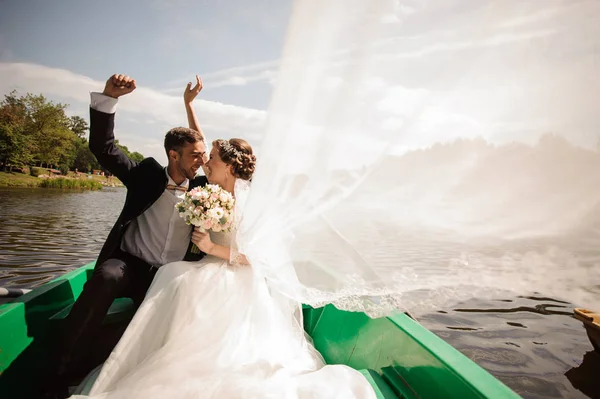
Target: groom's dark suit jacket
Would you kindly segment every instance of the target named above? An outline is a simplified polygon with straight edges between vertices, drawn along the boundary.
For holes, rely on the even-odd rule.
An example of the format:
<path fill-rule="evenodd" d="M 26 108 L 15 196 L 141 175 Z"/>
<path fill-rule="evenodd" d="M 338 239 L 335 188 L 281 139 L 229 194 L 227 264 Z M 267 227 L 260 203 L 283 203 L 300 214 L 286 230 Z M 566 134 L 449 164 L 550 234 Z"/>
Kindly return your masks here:
<path fill-rule="evenodd" d="M 163 194 L 168 182 L 164 168 L 153 158 L 146 158 L 139 163 L 132 160 L 128 157 L 115 145 L 114 130 L 114 122 L 115 114 L 107 114 L 90 108 L 90 139 L 89 146 L 91 151 L 96 157 L 100 165 L 120 179 L 127 188 L 126 201 L 119 217 L 111 230 L 107 239 L 101 250 L 97 261 L 98 265 L 111 257 L 116 250 L 120 248 L 121 241 L 124 233 L 129 224 L 147 209 Z M 190 181 L 189 189 L 207 184 L 206 176 L 199 176 Z M 192 261 L 202 258 L 204 254 L 197 255 L 190 252 L 191 242 L 184 259 Z"/>

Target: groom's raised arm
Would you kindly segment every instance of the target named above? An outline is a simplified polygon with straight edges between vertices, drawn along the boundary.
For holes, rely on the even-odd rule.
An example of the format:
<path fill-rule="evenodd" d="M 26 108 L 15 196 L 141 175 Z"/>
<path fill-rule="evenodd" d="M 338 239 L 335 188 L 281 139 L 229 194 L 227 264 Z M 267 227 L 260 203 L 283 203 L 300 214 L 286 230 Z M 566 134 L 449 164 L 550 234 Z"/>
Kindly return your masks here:
<path fill-rule="evenodd" d="M 107 81 L 103 93 L 91 93 L 90 118 L 90 136 L 89 147 L 91 151 L 96 157 L 101 166 L 113 174 L 127 186 L 129 182 L 129 176 L 131 169 L 138 164 L 133 161 L 118 148 L 115 143 L 114 132 L 114 120 L 118 98 L 133 91 L 136 87 L 135 80 L 123 75 L 113 75 Z"/>

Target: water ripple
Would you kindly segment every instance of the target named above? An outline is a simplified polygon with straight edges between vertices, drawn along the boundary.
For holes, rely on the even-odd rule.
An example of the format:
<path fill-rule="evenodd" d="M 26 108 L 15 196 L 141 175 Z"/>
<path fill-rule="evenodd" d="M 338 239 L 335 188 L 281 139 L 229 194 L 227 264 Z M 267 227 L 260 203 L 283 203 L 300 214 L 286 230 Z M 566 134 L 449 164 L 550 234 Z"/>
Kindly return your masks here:
<path fill-rule="evenodd" d="M 510 298 L 502 298 L 492 301 L 471 300 L 454 309 L 443 309 L 419 318 L 420 322 L 526 398 L 585 397 L 583 393 L 575 388 L 569 381 L 576 381 L 575 385 L 587 393 L 596 382 L 597 363 L 583 362 L 584 355 L 595 361 L 589 354 L 591 347 L 580 323 L 572 317 L 572 305 L 537 295 L 533 295 Z M 105 189 L 99 192 L 70 192 L 36 189 L 0 189 L 0 286 L 35 287 L 95 259 L 120 211 L 127 192 L 122 189 Z M 405 263 L 410 264 L 444 264 L 448 258 L 457 255 L 455 249 L 429 245 L 407 236 L 399 236 Z M 588 255 L 597 259 L 597 251 Z"/>
<path fill-rule="evenodd" d="M 91 261 L 96 258 L 124 202 L 126 192 L 122 189 L 106 189 L 95 192 L 68 192 L 57 190 L 25 189 L 4 189 L 0 190 L 0 226 L 0 286 L 7 286 L 32 288 Z"/>
<path fill-rule="evenodd" d="M 595 385 L 600 389 L 596 374 L 597 370 L 592 372 L 590 368 L 581 368 L 584 357 L 592 348 L 585 334 L 581 323 L 573 317 L 573 308 L 571 304 L 537 295 L 531 295 L 493 301 L 500 305 L 494 307 L 490 301 L 471 300 L 454 309 L 446 309 L 440 312 L 431 313 L 418 318 L 421 323 L 502 381 L 525 398 L 583 398 L 588 397 L 570 382 L 569 374 L 577 374 L 577 381 L 582 381 L 586 387 Z M 510 308 L 501 305 L 511 304 Z"/>

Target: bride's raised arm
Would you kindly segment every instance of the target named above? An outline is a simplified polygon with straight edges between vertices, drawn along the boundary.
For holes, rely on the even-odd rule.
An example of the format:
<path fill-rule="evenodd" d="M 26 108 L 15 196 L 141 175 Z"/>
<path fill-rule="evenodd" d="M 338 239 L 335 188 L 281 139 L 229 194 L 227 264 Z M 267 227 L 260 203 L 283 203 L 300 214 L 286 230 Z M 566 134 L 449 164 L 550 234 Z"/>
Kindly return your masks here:
<path fill-rule="evenodd" d="M 203 87 L 202 81 L 198 75 L 196 75 L 196 84 L 193 88 L 191 82 L 188 83 L 185 89 L 183 94 L 185 107 L 188 121 L 188 127 L 200 133 L 206 143 L 206 137 L 203 132 L 198 121 L 195 111 L 193 107 L 193 102 L 197 95 L 199 94 Z M 203 164 L 202 168 L 206 176 L 207 172 Z"/>

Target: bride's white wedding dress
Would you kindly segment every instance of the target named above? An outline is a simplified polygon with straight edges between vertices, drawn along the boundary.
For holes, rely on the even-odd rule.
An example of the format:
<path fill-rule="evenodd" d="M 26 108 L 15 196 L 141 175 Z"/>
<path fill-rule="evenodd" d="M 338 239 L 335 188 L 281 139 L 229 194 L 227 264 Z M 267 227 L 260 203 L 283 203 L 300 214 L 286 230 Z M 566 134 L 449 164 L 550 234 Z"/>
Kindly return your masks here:
<path fill-rule="evenodd" d="M 112 398 L 249 398 L 375 398 L 375 393 L 367 381 L 359 372 L 343 365 L 325 365 L 322 358 L 305 336 L 304 330 L 293 314 L 289 301 L 270 291 L 266 281 L 253 273 L 252 266 L 234 265 L 210 255 L 198 262 L 175 262 L 160 268 L 142 304 L 119 343 L 102 367 L 90 375 L 78 389 L 78 397 Z M 230 246 L 230 233 L 210 233 L 214 243 Z"/>

